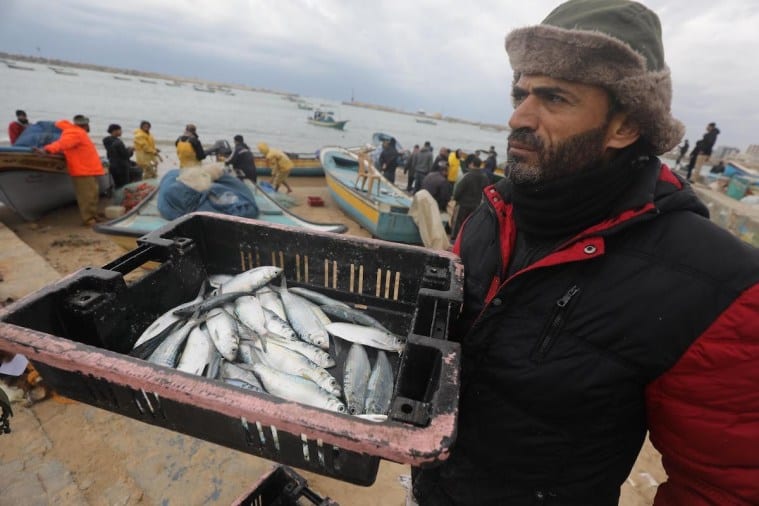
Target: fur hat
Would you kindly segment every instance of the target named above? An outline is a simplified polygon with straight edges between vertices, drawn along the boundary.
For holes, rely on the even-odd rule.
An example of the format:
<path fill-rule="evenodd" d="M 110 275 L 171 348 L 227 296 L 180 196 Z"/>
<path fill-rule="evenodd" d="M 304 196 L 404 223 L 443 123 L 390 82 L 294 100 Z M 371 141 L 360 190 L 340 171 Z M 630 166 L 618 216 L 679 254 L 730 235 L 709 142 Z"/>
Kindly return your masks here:
<path fill-rule="evenodd" d="M 665 153 L 678 144 L 684 133 L 684 126 L 671 115 L 672 86 L 669 69 L 665 63 L 660 22 L 656 14 L 641 4 L 627 0 L 570 0 L 553 10 L 540 25 L 516 29 L 507 36 L 505 44 L 516 82 L 521 74 L 544 75 L 555 78 L 603 87 L 611 93 L 616 101 L 640 127 L 642 137 L 653 146 L 657 154 Z"/>

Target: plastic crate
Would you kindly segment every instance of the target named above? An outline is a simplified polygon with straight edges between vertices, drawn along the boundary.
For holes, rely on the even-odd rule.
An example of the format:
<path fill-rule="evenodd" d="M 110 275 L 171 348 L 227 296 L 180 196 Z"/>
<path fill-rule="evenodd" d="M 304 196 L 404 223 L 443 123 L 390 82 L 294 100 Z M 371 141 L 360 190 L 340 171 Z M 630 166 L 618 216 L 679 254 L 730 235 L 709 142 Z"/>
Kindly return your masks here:
<path fill-rule="evenodd" d="M 324 201 L 321 197 L 317 196 L 308 196 L 308 202 L 309 206 L 316 207 L 323 207 L 324 205 Z"/>
<path fill-rule="evenodd" d="M 65 396 L 142 421 L 282 463 L 357 484 L 370 485 L 375 480 L 380 458 L 421 467 L 446 459 L 455 437 L 458 402 L 460 346 L 446 340 L 462 299 L 463 268 L 454 255 L 413 246 L 309 231 L 210 213 L 196 213 L 179 219 L 140 239 L 138 248 L 100 269 L 83 269 L 5 308 L 0 315 L 0 348 L 26 355 L 50 385 Z M 126 355 L 139 335 L 156 317 L 179 303 L 193 298 L 208 273 L 236 273 L 261 265 L 282 266 L 290 286 L 306 286 L 363 308 L 408 340 L 403 355 L 389 354 L 396 374 L 395 396 L 387 422 L 376 423 L 255 393 L 160 366 Z M 158 266 L 127 285 L 123 276 L 152 261 Z"/>
<path fill-rule="evenodd" d="M 302 506 L 306 504 L 321 506 L 339 506 L 338 503 L 328 498 L 324 498 L 309 488 L 307 481 L 293 470 L 285 466 L 277 466 L 265 474 L 246 492 L 235 500 L 231 506 Z"/>

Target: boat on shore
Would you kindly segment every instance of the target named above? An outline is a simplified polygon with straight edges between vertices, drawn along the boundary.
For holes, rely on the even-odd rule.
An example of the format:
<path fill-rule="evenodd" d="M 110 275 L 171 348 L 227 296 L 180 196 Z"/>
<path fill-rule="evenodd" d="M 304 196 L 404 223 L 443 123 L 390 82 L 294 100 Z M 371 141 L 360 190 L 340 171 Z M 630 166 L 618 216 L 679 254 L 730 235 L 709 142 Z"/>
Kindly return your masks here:
<path fill-rule="evenodd" d="M 57 74 L 71 76 L 78 76 L 78 73 L 77 73 L 73 71 L 58 67 L 49 66 L 50 69 Z"/>
<path fill-rule="evenodd" d="M 0 147 L 0 201 L 25 220 L 34 221 L 46 213 L 63 206 L 76 202 L 74 187 L 68 172 L 64 157 L 60 155 L 38 155 L 29 147 Z M 107 173 L 97 178 L 101 194 L 109 193 L 113 186 L 111 175 Z"/>
<path fill-rule="evenodd" d="M 411 198 L 379 174 L 376 182 L 371 194 L 357 187 L 358 175 L 358 157 L 350 150 L 338 147 L 326 147 L 321 149 L 320 156 L 329 192 L 341 209 L 375 237 L 384 240 L 412 244 L 423 244 L 417 225 L 408 214 L 412 202 Z"/>
<path fill-rule="evenodd" d="M 167 224 L 170 221 L 162 217 L 158 209 L 158 187 L 156 187 L 144 200 L 124 215 L 108 222 L 98 224 L 93 228 L 97 232 L 109 236 L 117 244 L 127 250 L 135 249 L 137 239 Z M 257 185 L 252 191 L 259 211 L 257 220 L 270 223 L 304 228 L 313 231 L 339 233 L 347 232 L 347 228 L 344 224 L 336 223 L 317 223 L 301 218 L 279 205 L 276 200 Z M 246 180 L 245 184 L 251 187 L 252 183 Z"/>
<path fill-rule="evenodd" d="M 294 166 L 289 176 L 298 177 L 319 177 L 325 175 L 318 154 L 308 153 L 290 153 L 285 153 L 292 162 Z M 261 153 L 254 153 L 254 160 L 256 167 L 256 173 L 260 176 L 271 176 L 271 171 L 268 162 Z"/>
<path fill-rule="evenodd" d="M 316 110 L 313 115 L 307 118 L 308 123 L 313 125 L 343 130 L 349 120 L 336 121 L 332 112 L 327 112 Z"/>

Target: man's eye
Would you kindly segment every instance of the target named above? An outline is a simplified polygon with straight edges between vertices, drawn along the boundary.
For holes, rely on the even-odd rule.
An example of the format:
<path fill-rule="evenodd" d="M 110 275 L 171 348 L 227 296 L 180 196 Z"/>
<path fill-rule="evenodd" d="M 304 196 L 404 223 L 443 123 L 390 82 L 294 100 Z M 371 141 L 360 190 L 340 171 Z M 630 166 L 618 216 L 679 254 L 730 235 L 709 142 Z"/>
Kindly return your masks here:
<path fill-rule="evenodd" d="M 513 93 L 512 96 L 512 101 L 514 105 L 517 105 L 524 101 L 527 95 L 526 93 Z"/>
<path fill-rule="evenodd" d="M 566 101 L 562 96 L 554 94 L 550 94 L 548 95 L 547 96 L 547 100 L 551 103 L 557 103 L 555 104 L 561 103 L 565 103 Z"/>

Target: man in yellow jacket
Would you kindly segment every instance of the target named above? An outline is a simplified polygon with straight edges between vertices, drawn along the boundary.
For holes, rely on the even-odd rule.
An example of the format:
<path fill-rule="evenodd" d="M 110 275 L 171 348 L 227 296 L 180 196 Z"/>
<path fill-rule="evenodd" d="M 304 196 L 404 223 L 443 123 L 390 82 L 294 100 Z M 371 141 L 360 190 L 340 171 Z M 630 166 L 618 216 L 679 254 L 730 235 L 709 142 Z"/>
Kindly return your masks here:
<path fill-rule="evenodd" d="M 449 154 L 448 161 L 448 175 L 447 177 L 450 184 L 455 184 L 458 178 L 460 170 L 461 160 L 463 157 L 463 153 L 461 149 L 457 149 L 456 151 Z"/>
<path fill-rule="evenodd" d="M 287 193 L 291 193 L 292 189 L 286 181 L 294 165 L 292 161 L 281 150 L 274 148 L 270 148 L 264 141 L 257 145 L 258 149 L 265 157 L 272 173 L 272 184 L 277 192 L 280 185 L 284 185 L 287 189 Z"/>
<path fill-rule="evenodd" d="M 100 221 L 98 215 L 99 185 L 96 177 L 105 174 L 100 158 L 95 147 L 88 134 L 89 130 L 89 119 L 82 115 L 75 115 L 73 123 L 66 120 L 59 120 L 54 125 L 63 132 L 58 140 L 46 145 L 42 148 L 34 148 L 38 154 L 53 153 L 62 153 L 66 160 L 67 167 L 73 183 L 82 221 L 85 226 L 91 226 Z"/>
<path fill-rule="evenodd" d="M 161 158 L 159 154 L 160 150 L 156 148 L 155 140 L 150 131 L 151 127 L 151 123 L 147 121 L 142 121 L 139 128 L 134 133 L 134 150 L 136 163 L 143 170 L 143 179 L 157 178 L 157 169 L 158 163 Z"/>

